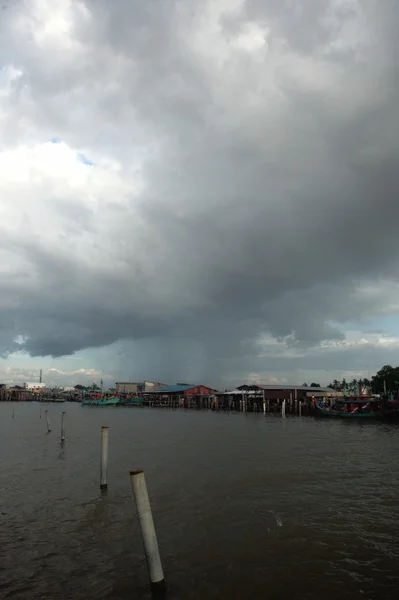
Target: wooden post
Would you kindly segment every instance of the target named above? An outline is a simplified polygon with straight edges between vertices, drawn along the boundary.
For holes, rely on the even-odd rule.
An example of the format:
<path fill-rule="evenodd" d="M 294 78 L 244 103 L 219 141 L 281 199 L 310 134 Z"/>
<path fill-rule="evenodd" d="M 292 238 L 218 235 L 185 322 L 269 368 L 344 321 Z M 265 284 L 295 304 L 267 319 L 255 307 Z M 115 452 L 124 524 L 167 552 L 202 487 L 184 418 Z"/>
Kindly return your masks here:
<path fill-rule="evenodd" d="M 166 588 L 164 576 L 153 518 L 147 488 L 144 474 L 144 470 L 140 470 L 130 471 L 130 475 L 132 490 L 136 505 L 148 568 L 150 578 L 150 582 L 153 593 L 159 594 L 163 594 Z"/>
<path fill-rule="evenodd" d="M 50 433 L 51 431 L 50 422 L 48 414 L 48 410 L 46 410 L 45 413 L 47 428 L 47 432 Z"/>
<path fill-rule="evenodd" d="M 102 426 L 101 433 L 101 461 L 100 484 L 100 490 L 107 490 L 107 480 L 108 458 L 108 448 L 109 430 L 108 426 Z"/>
<path fill-rule="evenodd" d="M 61 441 L 65 441 L 65 418 L 66 412 L 62 412 L 61 425 Z"/>

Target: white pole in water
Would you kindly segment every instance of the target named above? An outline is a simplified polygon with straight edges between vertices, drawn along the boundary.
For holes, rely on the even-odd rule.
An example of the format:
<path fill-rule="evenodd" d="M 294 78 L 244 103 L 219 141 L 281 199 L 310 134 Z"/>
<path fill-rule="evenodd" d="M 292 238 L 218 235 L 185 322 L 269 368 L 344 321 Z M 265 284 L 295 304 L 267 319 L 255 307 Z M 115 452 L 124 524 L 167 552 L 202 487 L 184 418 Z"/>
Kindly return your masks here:
<path fill-rule="evenodd" d="M 65 441 L 65 418 L 66 412 L 62 412 L 61 425 L 61 441 Z"/>
<path fill-rule="evenodd" d="M 284 399 L 282 403 L 282 416 L 285 417 L 286 413 L 286 400 Z"/>
<path fill-rule="evenodd" d="M 303 415 L 302 414 L 302 402 L 300 399 L 298 405 L 299 411 L 299 416 Z"/>
<path fill-rule="evenodd" d="M 266 403 L 265 390 L 263 390 L 263 413 L 266 414 Z"/>
<path fill-rule="evenodd" d="M 50 433 L 51 431 L 50 422 L 48 414 L 48 410 L 45 410 L 45 414 L 47 426 L 47 432 Z"/>
<path fill-rule="evenodd" d="M 109 431 L 108 426 L 102 426 L 101 433 L 101 468 L 100 485 L 100 489 L 103 490 L 107 489 L 107 480 L 108 458 L 108 435 Z"/>
<path fill-rule="evenodd" d="M 135 500 L 145 552 L 149 573 L 151 586 L 153 593 L 164 593 L 166 588 L 163 570 L 160 557 L 157 539 L 149 498 L 144 474 L 144 470 L 138 470 L 130 471 L 130 476 L 133 494 Z"/>

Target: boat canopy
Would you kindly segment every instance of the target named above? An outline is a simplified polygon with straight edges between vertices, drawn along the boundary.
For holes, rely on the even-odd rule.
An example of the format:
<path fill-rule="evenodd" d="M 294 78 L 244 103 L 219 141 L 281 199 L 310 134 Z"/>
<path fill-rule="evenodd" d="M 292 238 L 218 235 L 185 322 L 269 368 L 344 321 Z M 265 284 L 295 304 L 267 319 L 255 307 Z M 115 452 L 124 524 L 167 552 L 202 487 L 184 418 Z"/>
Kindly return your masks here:
<path fill-rule="evenodd" d="M 352 398 L 345 398 L 341 399 L 336 403 L 349 404 L 362 404 L 369 403 L 380 404 L 381 402 L 382 401 L 373 397 L 354 397 Z"/>

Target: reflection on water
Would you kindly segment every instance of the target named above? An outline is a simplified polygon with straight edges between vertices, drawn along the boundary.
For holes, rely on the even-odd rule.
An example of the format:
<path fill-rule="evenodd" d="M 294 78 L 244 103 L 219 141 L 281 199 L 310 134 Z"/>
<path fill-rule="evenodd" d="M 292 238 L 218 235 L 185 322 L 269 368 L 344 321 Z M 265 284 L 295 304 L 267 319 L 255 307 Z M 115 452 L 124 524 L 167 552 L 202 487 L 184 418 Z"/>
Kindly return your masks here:
<path fill-rule="evenodd" d="M 75 405 L 46 405 L 54 429 L 49 435 L 36 403 L 15 405 L 14 419 L 9 405 L 0 403 L 0 479 L 1 493 L 0 596 L 6 599 L 113 599 L 150 598 L 146 568 L 128 472 L 132 468 L 145 468 L 170 599 L 277 599 L 396 598 L 398 582 L 399 486 L 399 427 L 377 423 L 364 424 L 258 414 L 229 414 L 161 409 L 85 408 Z M 110 427 L 108 493 L 99 493 L 100 430 L 104 423 Z M 67 412 L 67 440 L 61 443 L 57 431 L 63 409 Z"/>
<path fill-rule="evenodd" d="M 58 458 L 61 460 L 65 460 L 65 440 L 61 440 L 59 444 L 59 449 Z"/>

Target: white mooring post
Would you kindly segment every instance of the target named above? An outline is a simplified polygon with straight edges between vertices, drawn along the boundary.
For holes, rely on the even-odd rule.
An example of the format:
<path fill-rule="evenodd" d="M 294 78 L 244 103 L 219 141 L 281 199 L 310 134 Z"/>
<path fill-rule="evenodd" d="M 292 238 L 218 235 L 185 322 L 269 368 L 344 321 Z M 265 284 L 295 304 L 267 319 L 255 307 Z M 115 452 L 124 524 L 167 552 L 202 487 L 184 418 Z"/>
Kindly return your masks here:
<path fill-rule="evenodd" d="M 263 413 L 266 414 L 266 403 L 265 390 L 263 390 Z"/>
<path fill-rule="evenodd" d="M 302 414 L 302 402 L 303 401 L 299 400 L 299 416 L 303 415 Z"/>
<path fill-rule="evenodd" d="M 66 412 L 62 412 L 61 423 L 61 441 L 65 441 L 65 418 Z"/>
<path fill-rule="evenodd" d="M 163 595 L 166 589 L 164 576 L 152 513 L 147 488 L 143 469 L 130 471 L 130 476 L 133 494 L 137 510 L 143 542 L 149 573 L 151 586 L 153 593 L 157 595 Z"/>
<path fill-rule="evenodd" d="M 100 486 L 100 490 L 107 490 L 107 480 L 108 458 L 108 448 L 109 430 L 108 426 L 102 426 L 101 433 L 101 463 Z"/>
<path fill-rule="evenodd" d="M 284 399 L 282 403 L 282 416 L 285 417 L 286 415 L 286 400 Z"/>
<path fill-rule="evenodd" d="M 51 431 L 50 422 L 48 414 L 48 410 L 45 410 L 45 414 L 47 427 L 47 432 L 50 433 Z"/>

